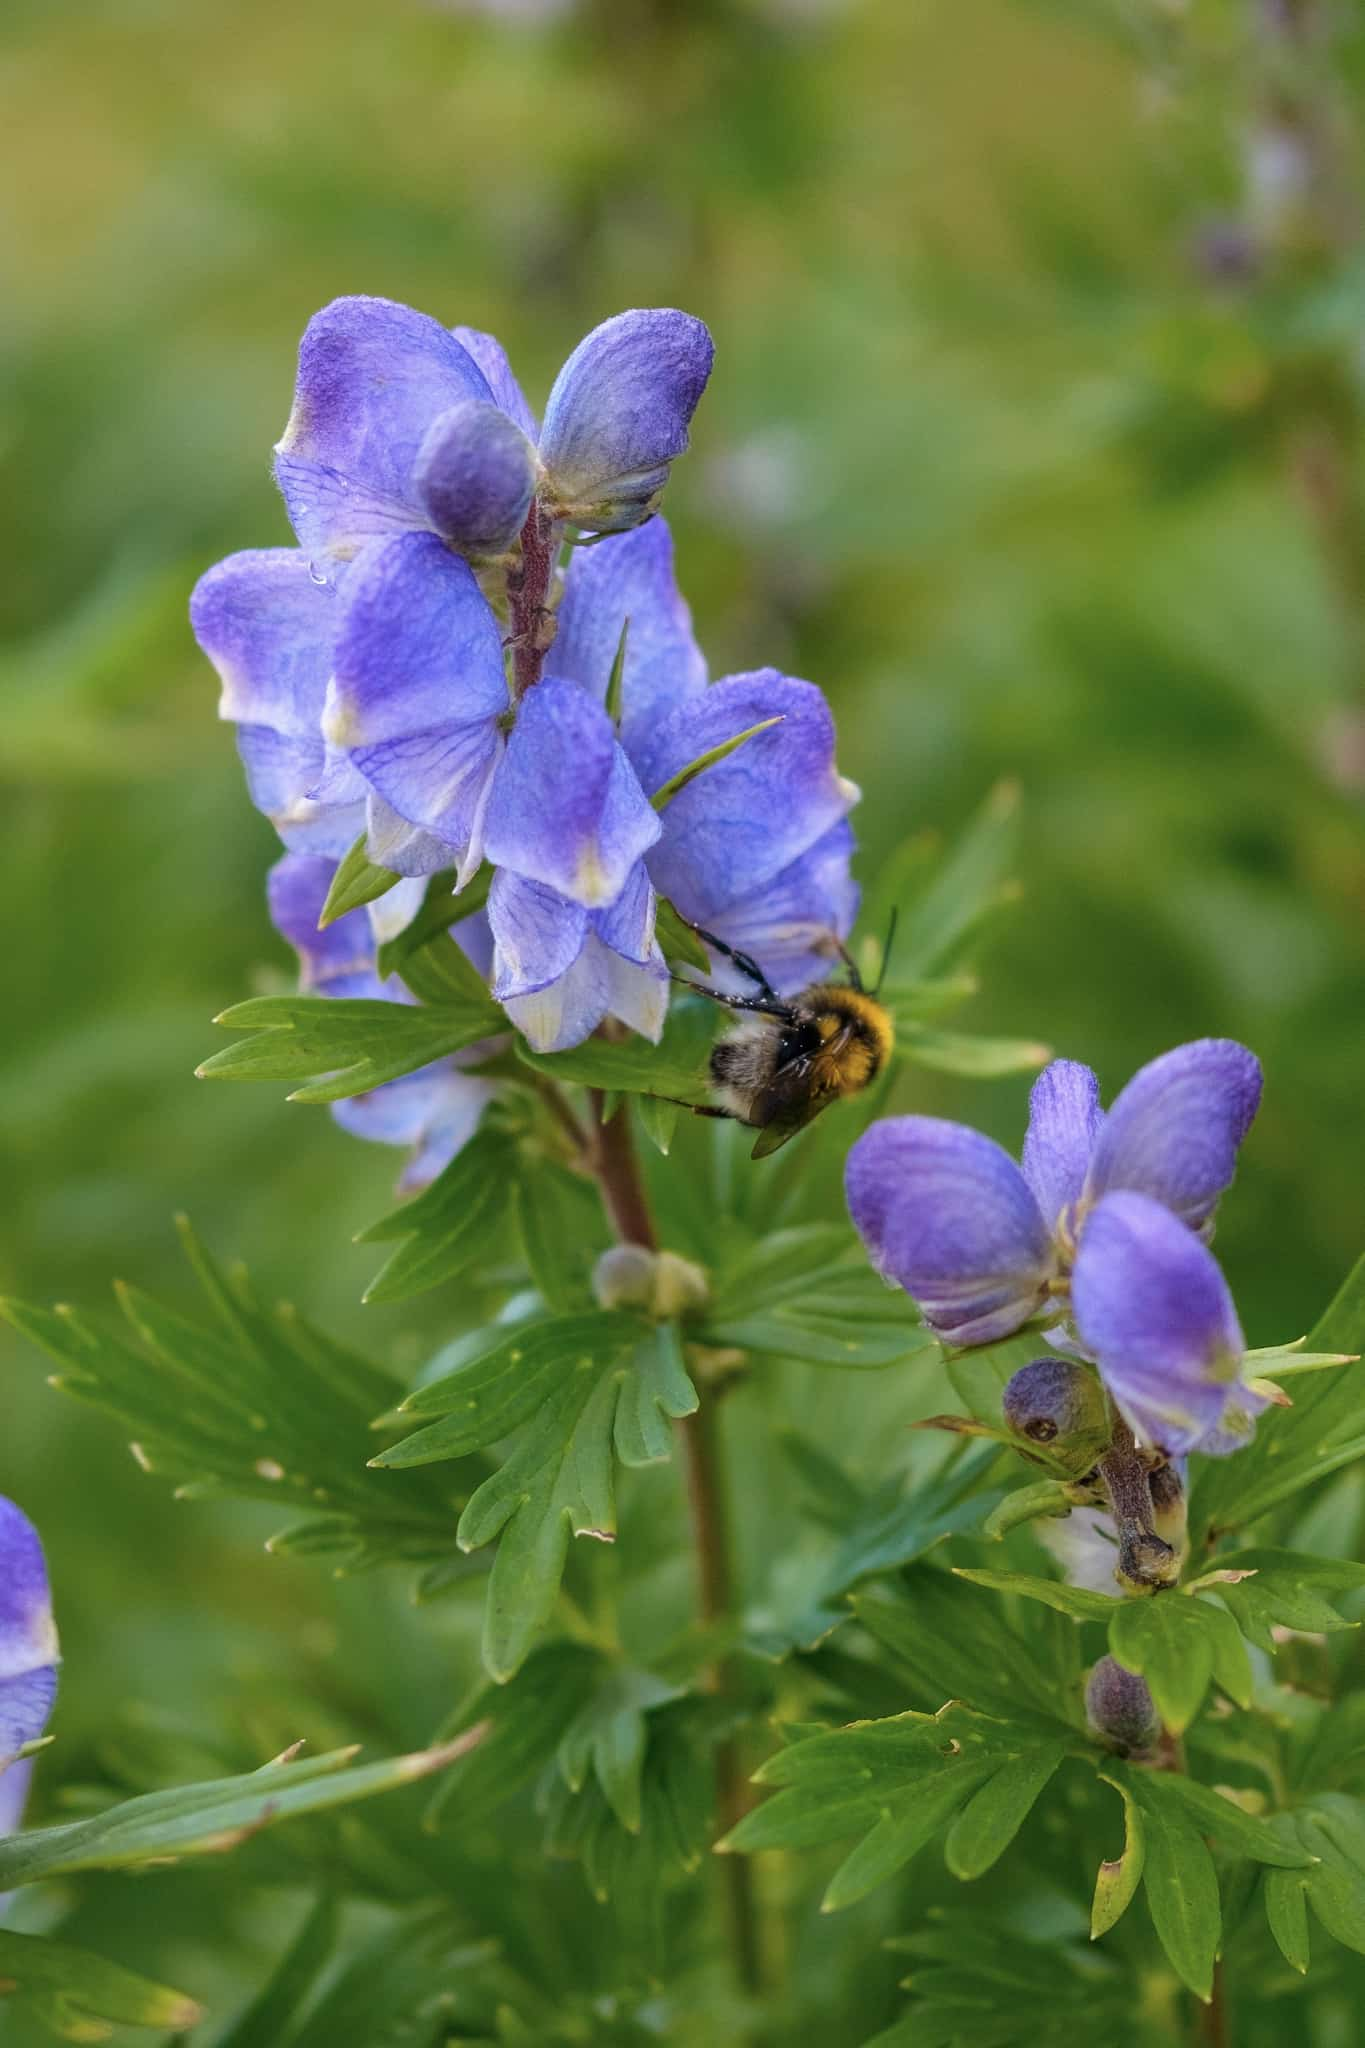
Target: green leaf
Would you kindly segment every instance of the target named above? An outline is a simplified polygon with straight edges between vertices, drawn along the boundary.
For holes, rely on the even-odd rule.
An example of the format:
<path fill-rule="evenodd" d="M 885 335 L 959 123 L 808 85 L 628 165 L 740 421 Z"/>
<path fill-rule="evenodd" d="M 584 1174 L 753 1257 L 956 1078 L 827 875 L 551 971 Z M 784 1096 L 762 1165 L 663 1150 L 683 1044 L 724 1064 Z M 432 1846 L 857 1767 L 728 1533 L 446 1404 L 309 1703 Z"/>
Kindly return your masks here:
<path fill-rule="evenodd" d="M 516 1042 L 517 1055 L 527 1066 L 562 1085 L 578 1085 L 603 1090 L 655 1094 L 693 1104 L 709 1101 L 710 1090 L 705 1061 L 716 1029 L 718 1007 L 705 998 L 682 995 L 671 1001 L 662 1038 L 657 1047 L 635 1034 L 616 1043 L 595 1037 L 568 1051 L 545 1055 L 535 1054 L 520 1037 Z"/>
<path fill-rule="evenodd" d="M 954 1576 L 997 1591 L 1016 1594 L 1027 1599 L 1040 1602 L 1076 1620 L 1108 1620 L 1127 1604 L 1121 1600 L 1056 1580 L 1050 1580 L 1013 1572 L 999 1572 L 969 1568 L 954 1568 Z"/>
<path fill-rule="evenodd" d="M 1019 792 L 1016 783 L 999 784 L 917 899 L 903 910 L 896 948 L 898 973 L 910 980 L 937 974 L 952 966 L 984 919 L 1012 895 L 1006 880 L 1017 851 Z"/>
<path fill-rule="evenodd" d="M 1034 1040 L 978 1036 L 934 1028 L 908 1019 L 897 1021 L 894 1051 L 896 1056 L 928 1068 L 970 1078 L 984 1079 L 1037 1070 L 1052 1057 L 1051 1047 Z"/>
<path fill-rule="evenodd" d="M 335 1899 L 325 1892 L 315 1901 L 265 1987 L 219 2039 L 215 2048 L 273 2048 L 287 2038 L 291 2026 L 337 1946 L 339 1915 Z"/>
<path fill-rule="evenodd" d="M 752 738 L 784 721 L 784 714 L 778 714 L 761 721 L 709 749 L 679 770 L 654 792 L 650 800 L 656 810 L 662 812 L 673 798 L 708 769 L 728 757 Z"/>
<path fill-rule="evenodd" d="M 597 1191 L 592 1182 L 538 1153 L 520 1156 L 514 1190 L 517 1221 L 527 1265 L 537 1290 L 550 1309 L 567 1312 L 585 1306 L 591 1299 L 590 1271 L 599 1251 L 605 1249 L 610 1237 Z"/>
<path fill-rule="evenodd" d="M 1307 1907 L 1307 1880 L 1297 1872 L 1281 1869 L 1267 1870 L 1264 1886 L 1264 1901 L 1270 1930 L 1286 1961 L 1301 1974 L 1307 1973 L 1310 1960 L 1310 1937 Z"/>
<path fill-rule="evenodd" d="M 637 1096 L 638 1111 L 641 1128 L 654 1146 L 662 1155 L 667 1156 L 671 1150 L 681 1112 L 680 1105 L 649 1095 Z"/>
<path fill-rule="evenodd" d="M 1323 1596 L 1326 1591 L 1343 1591 L 1365 1584 L 1365 1567 L 1358 1563 L 1260 1547 L 1218 1556 L 1219 1572 L 1246 1572 L 1253 1575 L 1236 1582 L 1221 1581 L 1211 1588 L 1229 1609 L 1245 1637 L 1270 1655 L 1278 1648 L 1272 1631 L 1278 1626 L 1316 1633 L 1339 1631 L 1359 1626 L 1342 1618 Z"/>
<path fill-rule="evenodd" d="M 1171 1591 L 1119 1601 L 1109 1626 L 1109 1649 L 1120 1664 L 1145 1678 L 1163 1722 L 1174 1734 L 1181 1734 L 1196 1715 L 1213 1675 L 1216 1654 L 1226 1653 L 1226 1635 L 1219 1635 L 1218 1612 L 1202 1600 Z"/>
<path fill-rule="evenodd" d="M 635 1345 L 631 1370 L 621 1381 L 614 1422 L 614 1441 L 617 1458 L 627 1467 L 640 1467 L 669 1460 L 672 1448 L 672 1433 L 669 1424 L 694 1413 L 699 1405 L 698 1393 L 687 1371 L 678 1330 L 671 1322 L 654 1325 Z"/>
<path fill-rule="evenodd" d="M 403 1406 L 406 1414 L 438 1414 L 443 1418 L 382 1452 L 371 1463 L 391 1469 L 461 1456 L 518 1432 L 504 1464 L 478 1487 L 461 1514 L 456 1538 L 465 1552 L 501 1539 L 489 1580 L 483 1642 L 486 1669 L 498 1680 L 514 1675 L 555 1605 L 571 1535 L 615 1540 L 613 1453 L 650 1463 L 669 1454 L 665 1416 L 690 1412 L 697 1399 L 671 1339 L 625 1313 L 599 1312 L 543 1319 L 514 1329 L 437 1381 L 417 1390 Z"/>
<path fill-rule="evenodd" d="M 362 832 L 337 867 L 317 927 L 322 931 L 348 912 L 373 902 L 388 892 L 400 879 L 398 874 L 369 860 L 366 850 L 368 833 Z"/>
<path fill-rule="evenodd" d="M 452 936 L 443 932 L 429 937 L 421 947 L 410 950 L 397 970 L 405 984 L 421 1003 L 431 1006 L 467 1006 L 485 1011 L 497 1030 L 506 1030 L 507 1018 L 491 1006 L 487 982 Z"/>
<path fill-rule="evenodd" d="M 628 1832 L 639 1833 L 641 1827 L 643 1774 L 647 1740 L 646 1715 L 680 1697 L 680 1690 L 645 1671 L 623 1665 L 610 1671 L 563 1732 L 556 1754 L 559 1772 L 571 1792 L 581 1792 L 590 1774 L 594 1774 L 610 1809 Z"/>
<path fill-rule="evenodd" d="M 957 1575 L 923 1563 L 911 1566 L 899 1582 L 895 1600 L 871 1593 L 854 1594 L 850 1603 L 857 1620 L 883 1645 L 925 1698 L 952 1696 L 990 1713 L 1014 1719 L 1029 1713 L 1044 1719 L 1056 1735 L 1065 1686 L 1074 1684 L 1074 1664 L 1059 1672 L 1037 1627 L 1030 1627 L 1027 1636 L 1009 1625 L 997 1601 L 964 1599 Z M 1068 1650 L 1072 1631 L 1065 1630 Z"/>
<path fill-rule="evenodd" d="M 382 1217 L 357 1235 L 357 1244 L 401 1240 L 362 1297 L 366 1304 L 404 1300 L 458 1277 L 474 1266 L 487 1266 L 504 1247 L 513 1198 L 516 1149 L 512 1140 L 496 1126 L 483 1126 L 421 1194 Z"/>
<path fill-rule="evenodd" d="M 184 1223 L 182 1239 L 205 1296 L 205 1310 L 193 1321 L 134 1289 L 116 1289 L 125 1322 L 122 1330 L 88 1323 L 69 1308 L 51 1312 L 11 1301 L 0 1305 L 8 1320 L 58 1362 L 56 1386 L 112 1416 L 132 1440 L 142 1467 L 170 1478 L 183 1498 L 230 1494 L 305 1512 L 314 1518 L 319 1550 L 361 1562 L 438 1559 L 452 1550 L 453 1512 L 445 1483 L 426 1474 L 381 1480 L 365 1470 L 375 1446 L 372 1417 L 392 1407 L 397 1389 L 390 1376 L 334 1342 L 287 1305 L 268 1312 L 256 1304 L 242 1275 L 229 1282 Z M 289 1548 L 303 1548 L 308 1538 L 292 1531 Z"/>
<path fill-rule="evenodd" d="M 623 683 L 630 625 L 630 615 L 624 615 L 609 677 L 605 701 L 607 715 L 613 725 L 619 727 L 621 721 L 623 705 Z"/>
<path fill-rule="evenodd" d="M 712 1300 L 700 1336 L 704 1342 L 750 1350 L 773 1356 L 853 1369 L 878 1369 L 936 1350 L 936 1342 L 905 1295 L 889 1291 L 868 1264 L 852 1234 L 842 1227 L 821 1225 L 775 1234 L 717 1274 Z"/>
<path fill-rule="evenodd" d="M 449 1807 L 459 1828 L 476 1827 L 531 1783 L 554 1757 L 563 1733 L 603 1680 L 608 1665 L 600 1652 L 583 1644 L 560 1639 L 536 1647 L 510 1682 L 479 1686 L 440 1729 L 439 1740 L 449 1740 L 479 1725 L 487 1727 L 484 1739 L 450 1768 L 437 1785 L 427 1810 L 426 1825 L 435 1827 Z"/>
<path fill-rule="evenodd" d="M 1228 1849 L 1258 1862 L 1285 1868 L 1302 1868 L 1313 1860 L 1303 1848 L 1286 1840 L 1278 1829 L 1249 1813 L 1233 1799 L 1179 1772 L 1123 1769 L 1127 1783 L 1138 1785 L 1138 1797 L 1149 1812 L 1156 1806 L 1194 1825 L 1202 1835 L 1214 1836 Z"/>
<path fill-rule="evenodd" d="M 906 1713 L 881 1721 L 863 1722 L 793 1742 L 768 1760 L 757 1775 L 759 1782 L 778 1787 L 775 1795 L 744 1817 L 719 1846 L 724 1852 L 810 1846 L 858 1832 L 865 1837 L 832 1878 L 823 1903 L 827 1912 L 855 1902 L 893 1873 L 1003 1773 L 997 1798 L 983 1803 L 958 1837 L 955 1853 L 963 1875 L 983 1871 L 1007 1845 L 1060 1760 L 1063 1748 L 1056 1736 L 989 1718 L 953 1704 L 934 1716 Z"/>
<path fill-rule="evenodd" d="M 1145 1858 L 1145 1830 L 1140 1807 L 1126 1785 L 1109 1777 L 1106 1781 L 1115 1785 L 1122 1799 L 1124 1816 L 1124 1847 L 1119 1859 L 1102 1861 L 1098 1871 L 1092 1905 L 1090 1935 L 1092 1940 L 1099 1938 L 1116 1924 L 1131 1903 L 1141 1880 Z"/>
<path fill-rule="evenodd" d="M 707 975 L 710 971 L 710 956 L 693 928 L 667 900 L 661 897 L 657 900 L 655 936 L 669 964 L 689 966 Z"/>
<path fill-rule="evenodd" d="M 1206 1461 L 1197 1479 L 1191 1502 L 1191 1548 L 1197 1556 L 1214 1533 L 1246 1524 L 1335 1471 L 1365 1455 L 1365 1432 L 1361 1426 L 1361 1367 L 1343 1366 L 1338 1370 L 1308 1377 L 1296 1387 L 1292 1408 L 1272 1410 L 1261 1418 L 1254 1440 L 1234 1458 Z M 1363 1256 L 1306 1342 L 1311 1351 L 1358 1354 L 1365 1350 L 1365 1260 Z"/>
<path fill-rule="evenodd" d="M 101 1956 L 47 1938 L 0 1928 L 0 1987 L 21 1993 L 21 2000 L 57 2032 L 70 2040 L 101 2040 L 115 2025 L 182 2029 L 194 2026 L 205 2016 L 202 2006 L 185 1994 L 153 1982 Z"/>
<path fill-rule="evenodd" d="M 492 869 L 485 864 L 458 896 L 454 895 L 455 870 L 444 870 L 432 876 L 427 884 L 422 906 L 406 927 L 380 946 L 377 957 L 377 970 L 381 978 L 400 972 L 410 957 L 433 939 L 447 933 L 453 924 L 473 915 L 485 907 L 492 877 Z"/>
<path fill-rule="evenodd" d="M 488 1002 L 444 1002 L 439 1006 L 397 1004 L 376 999 L 275 996 L 250 999 L 223 1012 L 215 1021 L 229 1028 L 248 1028 L 252 1034 L 212 1056 L 196 1070 L 201 1078 L 295 1082 L 290 1101 L 329 1103 L 366 1092 L 457 1051 L 505 1027 L 505 1016 Z"/>
<path fill-rule="evenodd" d="M 1146 1849 L 1142 1876 L 1148 1905 L 1160 1943 L 1181 1981 L 1205 2003 L 1211 1998 L 1213 1967 L 1221 1932 L 1221 1911 L 1214 1862 L 1197 1828 L 1165 1801 L 1147 1797 L 1143 1781 L 1130 1782 L 1144 1813 Z"/>
<path fill-rule="evenodd" d="M 344 1749 L 304 1762 L 278 1760 L 248 1774 L 144 1795 L 87 1818 L 0 1839 L 0 1887 L 7 1888 L 86 1870 L 130 1867 L 170 1857 L 224 1852 L 284 1819 L 370 1797 L 440 1771 L 483 1737 L 476 1727 L 452 1743 L 366 1765 L 351 1765 L 354 1749 Z"/>
<path fill-rule="evenodd" d="M 992 1866 L 1011 1842 L 1036 1801 L 1057 1770 L 1064 1754 L 1063 1746 L 1056 1743 L 1006 1761 L 971 1798 L 958 1814 L 946 1838 L 945 1855 L 949 1869 L 961 1880 L 973 1880 Z"/>

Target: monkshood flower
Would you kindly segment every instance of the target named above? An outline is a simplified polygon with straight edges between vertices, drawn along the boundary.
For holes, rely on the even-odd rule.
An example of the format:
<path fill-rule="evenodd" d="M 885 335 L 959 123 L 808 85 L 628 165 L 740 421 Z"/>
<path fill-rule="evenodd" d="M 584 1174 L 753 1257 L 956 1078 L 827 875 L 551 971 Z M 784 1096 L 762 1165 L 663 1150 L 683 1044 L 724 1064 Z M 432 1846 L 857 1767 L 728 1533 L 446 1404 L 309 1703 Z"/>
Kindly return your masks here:
<path fill-rule="evenodd" d="M 1176 1049 L 1142 1069 L 1103 1116 L 1095 1075 L 1075 1062 L 1055 1061 L 1034 1086 L 1022 1170 L 995 1142 L 966 1127 L 931 1118 L 903 1117 L 877 1124 L 853 1147 L 846 1174 L 850 1210 L 876 1266 L 915 1298 L 930 1326 L 949 1343 L 974 1346 L 1010 1335 L 1050 1301 L 1073 1304 L 1080 1346 L 1097 1362 L 1107 1387 L 1138 1436 L 1174 1454 L 1196 1448 L 1221 1454 L 1244 1441 L 1261 1401 L 1240 1384 L 1242 1340 L 1222 1276 L 1203 1242 L 1259 1102 L 1262 1075 L 1253 1054 L 1230 1040 L 1203 1040 Z"/>
<path fill-rule="evenodd" d="M 502 658 L 503 631 L 462 557 L 502 557 L 525 526 L 521 556 L 504 567 L 502 588 L 511 601 L 519 691 L 534 677 L 562 521 L 611 533 L 651 516 L 709 373 L 713 346 L 702 322 L 670 310 L 628 312 L 602 324 L 575 350 L 556 379 L 540 434 L 500 345 L 472 329 L 446 330 L 429 317 L 383 299 L 337 300 L 311 321 L 302 341 L 294 406 L 277 454 L 277 474 L 301 547 L 243 552 L 201 578 L 190 603 L 194 632 L 222 679 L 220 715 L 235 722 L 252 797 L 291 849 L 340 857 L 364 830 L 371 860 L 409 877 L 456 865 L 464 882 L 484 858 L 484 824 L 515 709 Z M 644 831 L 646 820 L 615 815 L 631 792 L 599 739 L 607 765 L 579 791 L 565 830 Z M 548 831 L 554 829 L 561 792 L 545 777 L 538 792 Z M 593 872 L 584 907 L 603 907 L 615 893 Z"/>
<path fill-rule="evenodd" d="M 495 1091 L 492 1083 L 462 1069 L 488 1056 L 493 1047 L 478 1044 L 366 1093 L 331 1104 L 334 1119 L 355 1136 L 409 1149 L 411 1155 L 398 1183 L 402 1192 L 418 1192 L 437 1176 L 473 1134 Z M 299 956 L 301 989 L 332 998 L 381 998 L 393 1001 L 414 1000 L 398 977 L 381 980 L 376 967 L 376 939 L 383 931 L 382 914 L 388 900 L 347 913 L 319 932 L 318 920 L 335 872 L 334 861 L 289 853 L 273 866 L 267 882 L 271 920 Z M 452 934 L 481 972 L 487 972 L 492 945 L 485 919 L 477 916 L 463 920 Z"/>
<path fill-rule="evenodd" d="M 599 325 L 578 345 L 557 375 L 540 430 L 504 352 L 494 337 L 464 326 L 448 330 L 432 317 L 387 299 L 358 296 L 338 299 L 312 318 L 301 341 L 294 404 L 277 452 L 276 475 L 300 544 L 316 560 L 349 560 L 375 537 L 426 531 L 475 556 L 495 555 L 512 544 L 537 496 L 547 517 L 602 532 L 626 529 L 651 516 L 673 460 L 687 449 L 690 420 L 710 375 L 714 346 L 703 322 L 674 309 L 629 310 Z"/>
<path fill-rule="evenodd" d="M 15 1761 L 23 1747 L 41 1737 L 50 1715 L 57 1688 L 58 1642 L 52 1614 L 46 1566 L 38 1533 L 15 1503 L 0 1495 L 0 1834 L 9 1833 L 19 1824 L 32 1767 L 27 1760 Z"/>

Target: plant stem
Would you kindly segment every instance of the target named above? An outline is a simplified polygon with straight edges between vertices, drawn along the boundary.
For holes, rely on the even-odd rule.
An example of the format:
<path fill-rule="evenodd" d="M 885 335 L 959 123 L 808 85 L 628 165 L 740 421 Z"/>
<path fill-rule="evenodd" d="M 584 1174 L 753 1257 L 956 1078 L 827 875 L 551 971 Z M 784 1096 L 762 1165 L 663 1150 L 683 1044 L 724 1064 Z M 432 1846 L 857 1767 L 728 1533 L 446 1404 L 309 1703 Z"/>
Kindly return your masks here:
<path fill-rule="evenodd" d="M 1224 1991 L 1224 1967 L 1221 1958 L 1215 1961 L 1210 2002 L 1201 2008 L 1200 2017 L 1201 2033 L 1209 2048 L 1227 2048 L 1230 2040 Z"/>
<path fill-rule="evenodd" d="M 510 613 L 514 695 L 519 699 L 539 680 L 548 647 L 553 641 L 553 621 L 547 606 L 560 529 L 545 517 L 537 500 L 533 500 L 521 534 L 521 560 L 508 572 L 507 585 Z"/>
<path fill-rule="evenodd" d="M 707 1631 L 718 1627 L 733 1612 L 734 1596 L 728 1517 L 716 1423 L 716 1399 L 713 1391 L 699 1409 L 676 1425 L 686 1464 L 687 1494 L 697 1566 L 700 1622 Z M 593 1166 L 608 1216 L 621 1242 L 658 1249 L 658 1239 L 634 1148 L 627 1109 L 623 1106 L 605 1123 L 601 1122 L 602 1093 L 593 1089 L 589 1097 L 594 1120 Z M 729 1935 L 737 1979 L 746 1991 L 756 1995 L 762 1988 L 762 1959 L 751 1865 L 742 1855 L 723 1858 L 728 1904 Z M 731 1736 L 718 1743 L 715 1754 L 718 1816 L 721 1834 L 729 1832 L 746 1809 L 745 1779 L 738 1746 Z M 723 1657 L 709 1665 L 704 1682 L 711 1692 L 723 1692 L 726 1675 Z"/>

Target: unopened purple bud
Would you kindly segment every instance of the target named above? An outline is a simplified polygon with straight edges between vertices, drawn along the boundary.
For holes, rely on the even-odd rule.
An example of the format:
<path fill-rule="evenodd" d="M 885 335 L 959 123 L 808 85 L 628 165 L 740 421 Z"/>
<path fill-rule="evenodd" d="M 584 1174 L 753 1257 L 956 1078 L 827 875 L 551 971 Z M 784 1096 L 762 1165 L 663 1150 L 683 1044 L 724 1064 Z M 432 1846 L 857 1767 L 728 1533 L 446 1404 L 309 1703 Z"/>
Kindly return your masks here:
<path fill-rule="evenodd" d="M 1079 1363 L 1058 1358 L 1040 1358 L 1017 1370 L 1004 1387 L 1001 1407 L 1010 1429 L 1038 1444 L 1065 1449 L 1070 1441 L 1078 1437 L 1088 1440 L 1096 1450 L 1107 1440 L 1107 1416 L 1103 1392 L 1095 1372 Z"/>
<path fill-rule="evenodd" d="M 413 477 L 414 490 L 437 532 L 462 552 L 477 557 L 495 556 L 510 546 L 524 524 L 535 488 L 537 469 L 535 452 L 517 424 L 494 404 L 468 398 L 435 418 L 419 450 Z"/>
<path fill-rule="evenodd" d="M 1156 1745 L 1161 1733 L 1161 1723 L 1146 1681 L 1107 1655 L 1094 1666 L 1087 1679 L 1085 1697 L 1087 1716 L 1092 1730 L 1104 1741 L 1129 1754 L 1146 1754 Z"/>

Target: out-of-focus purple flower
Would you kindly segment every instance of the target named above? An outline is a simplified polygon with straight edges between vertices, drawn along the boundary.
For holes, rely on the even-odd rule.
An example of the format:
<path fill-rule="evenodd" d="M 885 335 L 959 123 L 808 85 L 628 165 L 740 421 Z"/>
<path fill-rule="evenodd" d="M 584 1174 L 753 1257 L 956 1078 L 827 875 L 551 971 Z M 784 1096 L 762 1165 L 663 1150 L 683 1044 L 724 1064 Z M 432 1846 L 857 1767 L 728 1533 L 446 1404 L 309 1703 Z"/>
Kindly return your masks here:
<path fill-rule="evenodd" d="M 20 1750 L 43 1735 L 56 1696 L 59 1649 L 52 1613 L 47 1572 L 40 1539 L 31 1522 L 13 1502 L 0 1495 L 0 1835 L 18 1826 L 27 1791 L 31 1767 L 26 1761 L 15 1761 Z"/>
<path fill-rule="evenodd" d="M 602 532 L 621 530 L 651 516 L 673 462 L 687 447 L 689 423 L 709 376 L 714 348 L 703 322 L 674 309 L 632 310 L 601 323 L 573 351 L 554 382 L 541 432 L 496 339 L 466 327 L 450 330 L 411 308 L 379 298 L 337 299 L 311 319 L 301 342 L 294 407 L 277 451 L 277 478 L 302 548 L 316 561 L 349 560 L 376 537 L 423 530 L 476 557 L 494 555 L 512 544 L 536 495 L 548 516 Z"/>
<path fill-rule="evenodd" d="M 1211 1233 L 1216 1203 L 1234 1173 L 1237 1150 L 1260 1103 L 1261 1073 L 1253 1054 L 1230 1040 L 1201 1040 L 1176 1049 L 1141 1069 L 1103 1116 L 1095 1075 L 1077 1062 L 1054 1061 L 1035 1082 L 1021 1169 L 995 1142 L 966 1127 L 932 1118 L 903 1117 L 877 1123 L 853 1146 L 845 1178 L 850 1210 L 875 1265 L 916 1299 L 929 1325 L 950 1343 L 973 1346 L 1007 1336 L 1027 1322 L 1051 1296 L 1064 1301 L 1083 1265 L 1098 1308 L 1105 1268 L 1128 1245 L 1128 1268 L 1136 1275 L 1140 1253 L 1111 1221 L 1091 1236 L 1104 1211 L 1122 1195 L 1169 1226 L 1158 1244 L 1152 1228 L 1137 1232 L 1155 1278 L 1160 1259 L 1184 1259 L 1185 1276 L 1222 1279 L 1200 1240 Z M 1076 1296 L 1081 1339 L 1134 1428 L 1169 1450 L 1222 1447 L 1223 1432 L 1246 1434 L 1237 1417 L 1256 1412 L 1241 1390 L 1230 1396 L 1224 1356 L 1227 1326 L 1166 1327 L 1162 1349 L 1134 1355 L 1130 1330 L 1115 1349 L 1113 1329 L 1086 1331 Z M 1205 1390 L 1197 1404 L 1189 1390 L 1197 1379 Z"/>
<path fill-rule="evenodd" d="M 332 1104 L 334 1119 L 355 1136 L 410 1149 L 410 1157 L 398 1183 L 402 1192 L 416 1192 L 433 1180 L 473 1134 L 495 1091 L 492 1083 L 462 1069 L 489 1056 L 495 1047 L 480 1043 L 369 1092 Z M 318 920 L 336 869 L 333 860 L 287 853 L 273 868 L 267 883 L 272 922 L 299 955 L 301 988 L 311 993 L 336 998 L 380 998 L 407 1003 L 413 999 L 397 976 L 382 981 L 376 969 L 376 916 L 389 900 L 347 913 L 319 932 Z M 486 920 L 478 914 L 457 924 L 452 935 L 481 972 L 488 972 L 491 943 Z"/>
<path fill-rule="evenodd" d="M 1157 1202 L 1142 1194 L 1118 1192 L 1103 1196 L 1086 1222 L 1071 1281 L 1077 1335 L 1097 1363 L 1115 1401 L 1138 1436 L 1175 1454 L 1195 1449 L 1220 1456 L 1243 1446 L 1267 1400 L 1244 1385 L 1241 1376 L 1245 1344 L 1231 1296 L 1217 1262 L 1195 1234 Z"/>

